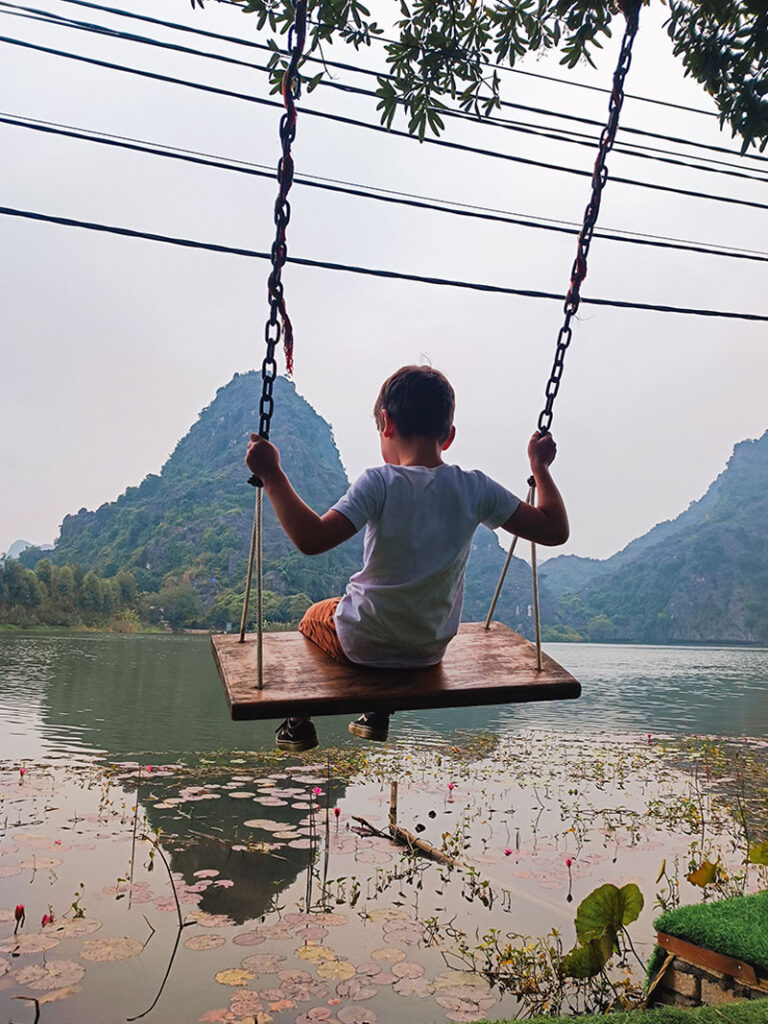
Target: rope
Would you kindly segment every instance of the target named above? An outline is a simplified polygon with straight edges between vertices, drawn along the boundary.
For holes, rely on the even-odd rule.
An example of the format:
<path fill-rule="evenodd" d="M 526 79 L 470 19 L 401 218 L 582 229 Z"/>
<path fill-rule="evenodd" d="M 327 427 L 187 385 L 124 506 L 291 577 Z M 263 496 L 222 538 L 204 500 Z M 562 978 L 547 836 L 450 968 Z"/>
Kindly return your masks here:
<path fill-rule="evenodd" d="M 484 626 L 485 631 L 489 630 L 501 592 L 512 557 L 519 539 L 517 535 L 514 535 L 492 599 Z M 532 504 L 535 487 L 529 482 L 529 488 L 526 500 L 528 504 Z"/>
<path fill-rule="evenodd" d="M 268 440 L 274 408 L 273 387 L 277 375 L 276 348 L 282 337 L 288 375 L 293 370 L 293 328 L 287 312 L 281 275 L 288 253 L 286 235 L 291 213 L 288 195 L 293 182 L 294 168 L 291 148 L 296 132 L 297 112 L 295 102 L 300 90 L 298 68 L 302 58 L 306 35 L 307 0 L 297 0 L 294 21 L 288 36 L 291 59 L 283 77 L 282 94 L 285 111 L 280 120 L 279 131 L 282 153 L 277 168 L 278 192 L 274 209 L 276 233 L 270 254 L 272 266 L 267 283 L 269 314 L 265 327 L 266 353 L 261 366 L 262 387 L 259 428 L 260 437 Z M 257 493 L 241 624 L 240 642 L 244 644 L 248 608 L 255 564 L 257 571 L 257 665 L 258 688 L 263 689 L 263 483 L 257 476 L 251 476 L 248 482 L 257 488 Z"/>

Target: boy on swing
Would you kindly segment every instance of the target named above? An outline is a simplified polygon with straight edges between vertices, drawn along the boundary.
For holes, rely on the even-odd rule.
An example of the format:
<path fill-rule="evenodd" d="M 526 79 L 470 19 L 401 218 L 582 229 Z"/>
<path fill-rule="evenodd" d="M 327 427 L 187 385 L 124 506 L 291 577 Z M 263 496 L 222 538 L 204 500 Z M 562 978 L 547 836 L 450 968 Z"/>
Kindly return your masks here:
<path fill-rule="evenodd" d="M 560 545 L 569 538 L 566 508 L 548 470 L 557 452 L 551 434 L 533 434 L 527 449 L 537 491 L 537 506 L 529 505 L 479 471 L 465 471 L 441 460 L 455 438 L 453 389 L 442 373 L 428 366 L 405 366 L 386 379 L 373 406 L 384 465 L 368 469 L 323 516 L 316 513 L 297 495 L 281 467 L 277 448 L 253 433 L 246 453 L 246 465 L 262 482 L 283 529 L 303 554 L 319 554 L 341 544 L 365 525 L 363 568 L 349 580 L 344 597 L 320 601 L 309 608 L 297 628 L 333 659 L 362 666 L 406 669 L 438 664 L 460 624 L 465 572 L 474 533 L 479 524 L 502 529 L 542 545 Z M 318 746 L 316 730 L 310 717 L 288 718 L 277 730 L 276 745 L 295 753 Z M 349 724 L 350 733 L 369 740 L 386 741 L 390 715 L 383 712 L 367 712 Z"/>

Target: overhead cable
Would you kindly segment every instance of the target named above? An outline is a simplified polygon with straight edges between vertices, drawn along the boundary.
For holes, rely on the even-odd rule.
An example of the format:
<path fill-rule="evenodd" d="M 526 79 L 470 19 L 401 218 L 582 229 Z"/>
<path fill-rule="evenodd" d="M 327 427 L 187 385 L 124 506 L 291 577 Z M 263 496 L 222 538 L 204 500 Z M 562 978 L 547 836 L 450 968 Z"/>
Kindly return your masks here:
<path fill-rule="evenodd" d="M 0 0 L 0 12 L 52 25 L 84 31 L 225 63 L 266 73 L 270 70 L 267 66 L 226 56 L 166 42 L 101 26 L 48 15 L 38 9 Z M 441 110 L 441 116 L 588 148 L 593 150 L 599 137 L 565 129 L 489 115 L 483 117 L 464 110 L 447 107 Z M 702 158 L 715 166 L 695 162 L 688 155 L 639 143 L 618 141 L 612 151 L 638 159 L 646 159 L 694 170 L 761 182 L 768 180 L 763 174 L 737 168 L 734 164 L 710 158 Z M 595 120 L 504 101 L 501 106 L 528 111 L 558 119 L 564 119 L 591 126 L 601 127 L 601 123 Z M 372 90 L 324 79 L 318 85 L 344 93 L 378 99 L 377 94 Z M 738 154 L 723 147 L 710 147 L 674 137 L 667 137 L 670 141 L 723 152 L 733 156 Z M 637 135 L 656 137 L 655 134 L 628 128 Z M 19 10 L 34 12 L 33 14 L 18 14 Z"/>
<path fill-rule="evenodd" d="M 502 211 L 418 195 L 309 175 L 296 175 L 296 185 L 412 208 L 576 236 L 579 225 L 535 219 Z M 160 157 L 217 169 L 275 180 L 275 171 L 267 166 L 169 146 L 160 147 L 144 140 L 80 129 L 72 126 L 22 117 L 0 112 L 0 124 Z M 713 246 L 691 241 L 627 232 L 619 233 L 598 228 L 594 236 L 611 241 L 721 257 L 768 263 L 768 252 Z"/>
<path fill-rule="evenodd" d="M 0 35 L 0 42 L 86 64 L 133 75 L 142 78 L 173 84 L 214 95 L 224 96 L 267 107 L 283 109 L 279 102 L 218 87 L 134 68 Z M 435 146 L 577 176 L 591 178 L 591 172 L 577 168 L 565 166 L 435 138 L 426 137 L 421 144 Z M 727 196 L 611 175 L 612 182 L 656 191 L 750 208 L 768 210 L 768 204 Z M 303 115 L 380 133 L 414 142 L 419 141 L 407 132 L 308 107 L 300 107 Z"/>
<path fill-rule="evenodd" d="M 122 227 L 0 206 L 0 215 L 152 241 L 181 247 L 260 259 L 271 260 L 271 253 L 199 241 L 181 237 L 140 231 Z M 563 301 L 563 294 L 530 289 L 524 289 L 451 279 L 289 256 L 287 262 L 294 265 L 418 283 L 513 296 Z M 768 322 L 768 315 L 608 299 L 598 298 L 582 298 L 580 303 L 606 307 L 758 322 Z"/>
<path fill-rule="evenodd" d="M 208 51 L 182 46 L 88 22 L 82 22 L 36 8 L 4 0 L 0 0 L 0 8 L 34 12 L 37 16 L 33 20 L 102 34 L 218 61 L 262 71 L 269 70 L 265 66 Z M 746 159 L 768 162 L 768 157 L 750 153 L 742 154 L 730 148 L 623 125 L 620 133 L 640 136 L 731 156 L 742 161 Z M 559 120 L 565 120 L 600 129 L 603 123 L 596 119 L 504 100 L 499 100 L 500 108 L 520 110 Z M 104 8 L 112 13 L 117 13 L 180 30 L 240 43 L 273 55 L 275 51 L 267 45 L 188 28 L 178 24 Z M 334 68 L 360 75 L 392 80 L 393 76 L 379 71 L 322 58 L 306 57 L 308 61 L 317 63 L 326 68 Z M 468 111 L 446 108 L 441 113 L 451 117 L 458 117 L 484 124 L 510 123 L 490 114 L 482 118 Z M 319 84 L 324 87 L 346 92 L 378 98 L 375 92 L 346 84 L 333 81 L 325 78 Z"/>

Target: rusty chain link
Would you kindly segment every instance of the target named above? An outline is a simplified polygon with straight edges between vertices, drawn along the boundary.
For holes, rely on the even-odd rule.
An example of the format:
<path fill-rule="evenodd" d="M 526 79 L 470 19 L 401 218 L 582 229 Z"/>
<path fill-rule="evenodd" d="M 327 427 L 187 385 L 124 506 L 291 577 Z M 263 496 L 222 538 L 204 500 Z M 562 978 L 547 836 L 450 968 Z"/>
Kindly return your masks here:
<path fill-rule="evenodd" d="M 291 147 L 296 135 L 297 112 L 295 102 L 299 95 L 300 82 L 298 69 L 303 53 L 306 36 L 307 0 L 296 0 L 295 20 L 288 37 L 288 48 L 291 52 L 291 60 L 283 76 L 282 94 L 285 111 L 280 120 L 279 132 L 282 154 L 277 167 L 278 193 L 274 206 L 275 238 L 271 248 L 272 269 L 267 282 L 269 313 L 264 334 L 266 353 L 261 366 L 262 388 L 259 410 L 259 434 L 268 440 L 274 407 L 273 388 L 277 373 L 275 351 L 282 337 L 288 374 L 293 370 L 293 328 L 286 308 L 281 274 L 287 258 L 286 234 L 291 215 L 291 208 L 287 197 L 294 179 L 294 166 Z M 248 481 L 258 487 L 261 483 L 255 476 Z"/>
<path fill-rule="evenodd" d="M 608 120 L 600 135 L 598 154 L 594 167 L 590 199 L 586 208 L 577 245 L 577 254 L 573 264 L 569 289 L 564 302 L 565 319 L 558 334 L 555 356 L 550 376 L 545 389 L 545 405 L 538 419 L 538 429 L 542 433 L 549 431 L 553 417 L 552 408 L 559 389 L 564 367 L 565 355 L 572 338 L 571 320 L 579 309 L 581 285 L 587 274 L 587 260 L 589 249 L 599 212 L 602 192 L 608 177 L 608 172 L 605 161 L 614 143 L 618 127 L 620 113 L 624 99 L 624 81 L 631 63 L 632 48 L 637 29 L 641 0 L 625 0 L 620 6 L 626 17 L 626 26 L 618 62 L 613 78 Z"/>

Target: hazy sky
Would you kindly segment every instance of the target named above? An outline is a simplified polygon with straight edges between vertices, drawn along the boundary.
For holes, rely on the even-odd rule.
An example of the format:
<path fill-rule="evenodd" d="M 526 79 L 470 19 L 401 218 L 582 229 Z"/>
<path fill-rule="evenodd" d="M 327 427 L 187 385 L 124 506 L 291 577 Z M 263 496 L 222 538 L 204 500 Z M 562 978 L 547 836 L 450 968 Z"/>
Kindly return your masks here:
<path fill-rule="evenodd" d="M 0 552 L 20 536 L 36 543 L 54 541 L 63 515 L 110 500 L 160 467 L 201 410 L 233 374 L 261 365 L 267 264 L 253 259 L 183 249 L 2 216 L 0 336 L 2 353 Z M 572 537 L 564 551 L 603 558 L 699 497 L 724 466 L 735 442 L 762 434 L 768 425 L 766 324 L 582 306 L 555 410 L 556 472 L 571 513 Z M 457 391 L 457 439 L 450 458 L 466 467 L 481 467 L 520 492 L 526 485 L 525 447 L 540 412 L 562 314 L 559 304 L 288 266 L 283 276 L 296 332 L 296 388 L 332 425 L 345 467 L 352 477 L 379 457 L 370 409 L 382 379 L 401 364 L 427 358 L 451 378 Z M 1 205 L 265 251 L 271 245 L 274 182 L 2 126 Z M 570 236 L 401 208 L 295 187 L 289 239 L 292 255 L 515 287 L 564 291 L 575 249 Z M 276 111 L 0 43 L 4 112 L 273 166 L 278 153 Z M 298 172 L 537 216 L 580 222 L 587 196 L 588 180 L 355 129 L 303 116 L 294 150 Z M 595 240 L 583 295 L 768 314 L 764 264 Z M 765 246 L 767 212 L 608 182 L 600 226 L 752 249 Z M 267 96 L 263 73 L 4 15 L 2 35 L 248 93 Z M 661 25 L 665 8 L 658 2 L 643 13 L 628 90 L 712 110 L 709 98 L 683 75 Z M 613 174 L 768 203 L 765 184 L 614 154 L 608 164 Z M 590 170 L 591 150 L 495 128 L 449 122 L 448 139 Z M 623 123 L 695 141 L 732 146 L 715 119 L 627 99 Z M 503 94 L 507 100 L 603 119 L 604 94 L 507 74 Z M 187 0 L 125 0 L 125 9 L 224 33 L 254 37 L 255 19 L 215 3 L 193 13 Z M 35 5 L 72 17 L 259 62 L 260 53 L 48 0 Z M 304 99 L 305 105 L 377 122 L 373 102 L 321 87 Z M 620 40 L 607 42 L 598 71 L 559 69 L 556 62 L 528 59 L 525 68 L 607 86 Z M 336 46 L 334 59 L 382 66 L 380 48 L 364 55 Z M 340 81 L 369 87 L 370 81 L 346 73 Z"/>

